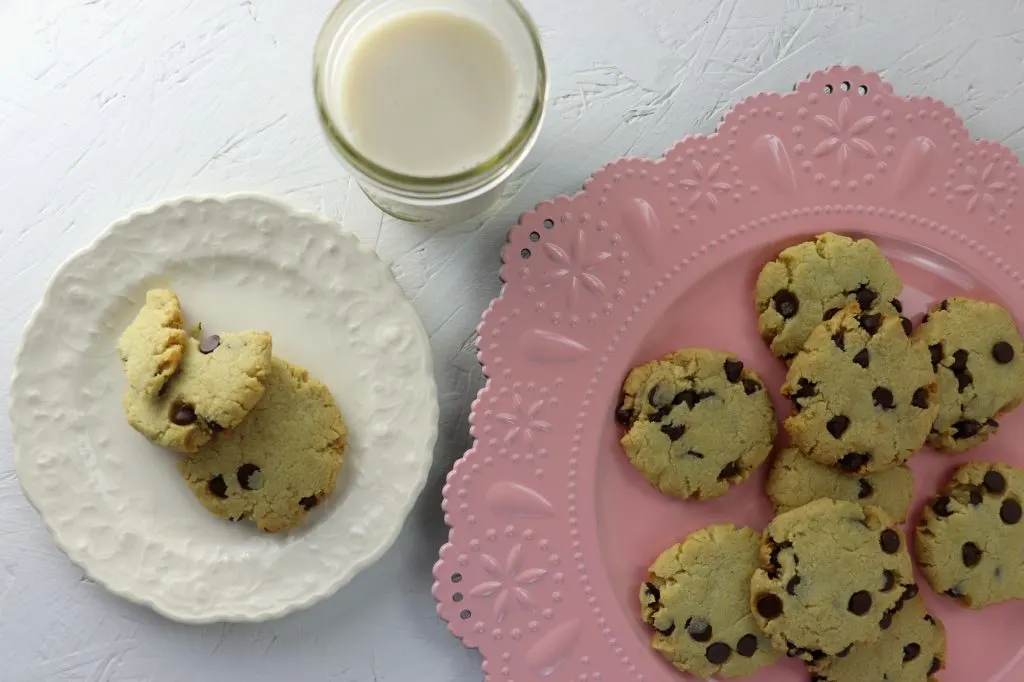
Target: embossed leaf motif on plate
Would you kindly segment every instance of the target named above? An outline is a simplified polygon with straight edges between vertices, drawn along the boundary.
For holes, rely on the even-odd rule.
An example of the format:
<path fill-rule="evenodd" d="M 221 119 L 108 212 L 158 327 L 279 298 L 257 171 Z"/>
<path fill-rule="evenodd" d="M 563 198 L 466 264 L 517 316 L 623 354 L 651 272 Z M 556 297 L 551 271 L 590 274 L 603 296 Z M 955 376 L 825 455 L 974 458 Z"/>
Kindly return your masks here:
<path fill-rule="evenodd" d="M 691 191 L 688 201 L 687 208 L 692 209 L 702 198 L 710 210 L 717 210 L 719 202 L 719 195 L 728 193 L 732 188 L 731 184 L 718 180 L 718 176 L 722 163 L 716 162 L 705 168 L 698 160 L 694 159 L 692 163 L 692 178 L 681 180 L 679 184 Z"/>
<path fill-rule="evenodd" d="M 613 256 L 610 252 L 600 251 L 592 255 L 588 254 L 587 235 L 583 230 L 578 230 L 576 237 L 569 245 L 568 251 L 552 241 L 544 244 L 545 253 L 554 266 L 543 279 L 544 286 L 549 287 L 558 285 L 566 287 L 568 308 L 575 308 L 581 289 L 594 296 L 604 296 L 606 292 L 606 285 L 594 271 L 601 264 Z"/>
<path fill-rule="evenodd" d="M 850 113 L 851 103 L 849 98 L 843 98 L 839 104 L 838 113 L 835 119 L 822 114 L 816 115 L 814 121 L 828 136 L 813 149 L 814 156 L 821 157 L 836 154 L 840 171 L 843 175 L 847 171 L 851 154 L 856 153 L 866 158 L 873 159 L 879 155 L 873 144 L 861 136 L 872 128 L 876 122 L 876 117 L 869 115 L 853 120 Z"/>
<path fill-rule="evenodd" d="M 536 610 L 536 603 L 528 588 L 542 579 L 547 573 L 547 569 L 537 568 L 521 570 L 522 544 L 516 544 L 511 549 L 504 563 L 487 554 L 482 554 L 481 559 L 484 569 L 492 579 L 478 584 L 470 590 L 470 595 L 476 597 L 493 598 L 493 611 L 498 622 L 502 621 L 508 612 L 510 597 L 530 612 Z"/>
<path fill-rule="evenodd" d="M 996 212 L 996 195 L 1007 189 L 1007 183 L 993 179 L 993 174 L 995 167 L 995 163 L 991 162 L 979 171 L 974 165 L 967 165 L 965 171 L 967 181 L 955 187 L 954 191 L 967 198 L 966 210 L 972 213 L 979 203 L 985 203 L 992 212 Z"/>
<path fill-rule="evenodd" d="M 510 427 L 504 437 L 505 444 L 512 444 L 520 435 L 524 436 L 527 442 L 533 442 L 535 432 L 546 432 L 552 427 L 549 422 L 536 419 L 536 415 L 544 406 L 546 400 L 538 399 L 528 406 L 525 406 L 520 394 L 513 394 L 513 408 L 512 412 L 496 414 L 498 420 Z"/>

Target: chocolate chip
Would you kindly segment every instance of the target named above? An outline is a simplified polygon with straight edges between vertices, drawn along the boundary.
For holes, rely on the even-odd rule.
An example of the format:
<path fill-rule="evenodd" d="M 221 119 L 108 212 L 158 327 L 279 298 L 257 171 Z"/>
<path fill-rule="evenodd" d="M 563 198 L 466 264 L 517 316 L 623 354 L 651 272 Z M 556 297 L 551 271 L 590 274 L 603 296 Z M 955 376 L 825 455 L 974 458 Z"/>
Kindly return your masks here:
<path fill-rule="evenodd" d="M 883 593 L 891 591 L 895 587 L 896 581 L 896 576 L 894 572 L 889 570 L 883 570 L 883 585 L 881 589 Z"/>
<path fill-rule="evenodd" d="M 827 321 L 831 319 L 841 310 L 838 308 L 832 308 L 825 311 L 822 318 L 822 321 Z"/>
<path fill-rule="evenodd" d="M 770 576 L 776 578 L 781 570 L 781 565 L 779 561 L 779 554 L 784 550 L 792 547 L 792 543 L 788 542 L 778 543 L 778 544 L 771 540 L 772 548 L 769 558 L 770 569 L 769 572 Z"/>
<path fill-rule="evenodd" d="M 677 441 L 682 437 L 685 432 L 685 425 L 679 425 L 663 424 L 661 427 L 661 431 L 672 441 Z"/>
<path fill-rule="evenodd" d="M 976 566 L 981 561 L 982 555 L 982 551 L 974 542 L 967 542 L 962 545 L 961 551 L 962 561 L 965 566 L 969 568 Z"/>
<path fill-rule="evenodd" d="M 973 375 L 968 371 L 965 370 L 954 375 L 958 383 L 958 392 L 963 393 L 965 389 L 973 384 Z"/>
<path fill-rule="evenodd" d="M 952 515 L 952 511 L 948 508 L 951 501 L 951 498 L 947 496 L 941 496 L 932 504 L 932 508 L 935 514 L 940 517 L 948 517 Z"/>
<path fill-rule="evenodd" d="M 708 661 L 714 664 L 721 664 L 727 661 L 731 654 L 731 648 L 726 644 L 722 642 L 715 642 L 706 649 L 706 657 Z"/>
<path fill-rule="evenodd" d="M 845 351 L 845 331 L 841 329 L 834 333 L 831 338 L 835 346 L 841 351 Z"/>
<path fill-rule="evenodd" d="M 259 475 L 261 471 L 259 467 L 254 464 L 249 463 L 245 463 L 238 468 L 236 473 L 239 484 L 243 489 L 248 490 L 258 489 L 262 486 Z"/>
<path fill-rule="evenodd" d="M 944 356 L 942 345 L 941 343 L 937 344 L 929 345 L 929 350 L 933 367 L 933 371 L 935 371 L 941 363 Z"/>
<path fill-rule="evenodd" d="M 933 675 L 937 672 L 942 668 L 942 661 L 937 657 L 933 657 L 928 673 L 929 677 Z"/>
<path fill-rule="evenodd" d="M 299 500 L 299 504 L 304 510 L 308 511 L 314 507 L 319 503 L 319 498 L 315 495 L 304 497 Z"/>
<path fill-rule="evenodd" d="M 661 384 L 655 384 L 649 391 L 647 396 L 648 402 L 651 406 L 657 407 L 661 407 L 662 405 L 658 399 L 658 397 L 661 392 Z"/>
<path fill-rule="evenodd" d="M 799 412 L 802 408 L 799 402 L 799 399 L 812 397 L 817 395 L 816 383 L 801 377 L 797 383 L 797 390 L 789 396 L 794 406 L 795 411 Z"/>
<path fill-rule="evenodd" d="M 772 620 L 782 615 L 783 611 L 783 604 L 780 598 L 772 594 L 764 594 L 759 596 L 756 602 L 756 609 L 759 615 L 768 620 Z"/>
<path fill-rule="evenodd" d="M 1000 517 L 1003 522 L 1009 525 L 1015 525 L 1021 520 L 1022 510 L 1020 503 L 1016 500 L 1011 498 L 1003 501 L 1000 510 Z"/>
<path fill-rule="evenodd" d="M 929 405 L 928 399 L 930 394 L 926 388 L 923 387 L 916 390 L 913 394 L 911 404 L 915 407 L 922 409 L 927 409 Z"/>
<path fill-rule="evenodd" d="M 805 378 L 798 378 L 798 390 L 793 395 L 793 397 L 801 398 L 817 396 L 816 384 Z"/>
<path fill-rule="evenodd" d="M 700 459 L 704 459 L 704 455 L 701 453 L 697 451 L 690 449 L 684 454 Z"/>
<path fill-rule="evenodd" d="M 674 405 L 679 405 L 685 403 L 691 410 L 702 401 L 715 395 L 713 391 L 696 391 L 688 389 L 677 394 L 672 401 Z"/>
<path fill-rule="evenodd" d="M 688 619 L 685 625 L 686 630 L 692 639 L 698 642 L 709 642 L 713 634 L 713 629 L 711 625 L 707 620 L 698 617 Z"/>
<path fill-rule="evenodd" d="M 878 293 L 871 289 L 866 284 L 861 286 L 853 293 L 861 309 L 865 311 L 871 308 L 878 297 Z"/>
<path fill-rule="evenodd" d="M 968 351 L 962 349 L 958 349 L 953 354 L 953 358 L 954 360 L 949 369 L 955 373 L 967 371 L 967 363 L 969 355 Z"/>
<path fill-rule="evenodd" d="M 886 610 L 883 614 L 879 622 L 879 626 L 881 630 L 886 630 L 891 627 L 894 613 L 890 610 Z"/>
<path fill-rule="evenodd" d="M 219 498 L 224 499 L 227 497 L 227 487 L 225 479 L 222 475 L 218 475 L 208 481 L 208 489 L 211 494 Z"/>
<path fill-rule="evenodd" d="M 875 492 L 870 482 L 867 479 L 861 478 L 859 480 L 859 486 L 858 499 L 865 499 L 871 496 Z"/>
<path fill-rule="evenodd" d="M 904 591 L 895 607 L 897 611 L 903 608 L 903 602 L 910 600 L 917 596 L 919 592 L 919 588 L 916 584 L 912 583 L 905 587 Z"/>
<path fill-rule="evenodd" d="M 947 311 L 948 309 L 948 300 L 943 299 L 945 300 L 942 300 L 939 306 L 940 310 Z"/>
<path fill-rule="evenodd" d="M 956 598 L 961 598 L 965 596 L 958 586 L 955 586 L 945 591 L 945 594 L 951 597 Z"/>
<path fill-rule="evenodd" d="M 873 403 L 884 410 L 889 410 L 894 409 L 895 405 L 893 393 L 888 389 L 884 387 L 876 387 L 872 393 Z"/>
<path fill-rule="evenodd" d="M 872 604 L 871 594 L 866 591 L 858 591 L 851 596 L 848 603 L 848 610 L 855 615 L 862 616 L 870 611 Z"/>
<path fill-rule="evenodd" d="M 989 492 L 998 494 L 1003 492 L 1006 487 L 1006 481 L 1003 475 L 994 470 L 990 470 L 983 476 L 983 485 Z"/>
<path fill-rule="evenodd" d="M 897 298 L 893 298 L 890 302 L 892 306 L 896 309 L 897 312 L 902 313 L 903 311 L 903 306 L 901 301 Z"/>
<path fill-rule="evenodd" d="M 781 316 L 785 318 L 791 318 L 796 315 L 799 308 L 799 302 L 796 296 L 788 290 L 784 289 L 777 292 L 773 297 L 774 306 Z"/>
<path fill-rule="evenodd" d="M 215 334 L 206 337 L 199 343 L 199 349 L 202 354 L 207 354 L 211 353 L 218 348 L 221 343 L 221 338 Z"/>
<path fill-rule="evenodd" d="M 962 439 L 971 438 L 977 436 L 981 429 L 981 425 L 977 420 L 968 419 L 956 422 L 952 425 L 955 431 L 953 435 L 954 439 Z"/>
<path fill-rule="evenodd" d="M 913 325 L 910 319 L 905 317 L 901 317 L 901 324 L 904 331 L 907 336 L 911 336 L 913 332 Z"/>
<path fill-rule="evenodd" d="M 935 618 L 929 614 L 925 614 L 924 619 L 925 620 L 932 625 L 935 626 L 937 625 L 937 622 Z"/>
<path fill-rule="evenodd" d="M 654 626 L 656 631 L 663 636 L 667 637 L 673 634 L 675 630 L 675 622 L 670 622 L 667 628 L 663 629 L 656 626 Z"/>
<path fill-rule="evenodd" d="M 904 646 L 903 651 L 903 661 L 908 662 L 914 660 L 920 655 L 921 649 L 920 644 L 913 642 Z"/>
<path fill-rule="evenodd" d="M 927 323 L 929 319 L 929 315 L 927 313 L 922 316 L 921 324 L 922 323 L 923 324 Z"/>
<path fill-rule="evenodd" d="M 730 359 L 725 361 L 724 365 L 724 369 L 727 380 L 732 383 L 737 383 L 740 379 L 744 366 L 742 362 Z"/>
<path fill-rule="evenodd" d="M 672 406 L 670 405 L 661 408 L 654 413 L 649 417 L 650 421 L 655 422 L 660 422 L 671 413 Z"/>
<path fill-rule="evenodd" d="M 645 586 L 646 593 L 652 597 L 655 602 L 660 602 L 660 591 L 658 587 L 652 583 L 646 581 Z"/>
<path fill-rule="evenodd" d="M 742 473 L 739 461 L 737 460 L 728 463 L 722 468 L 717 477 L 718 481 L 729 480 L 734 479 Z"/>
<path fill-rule="evenodd" d="M 757 637 L 753 634 L 747 634 L 741 637 L 736 646 L 736 652 L 741 655 L 748 658 L 753 656 L 756 652 L 758 647 Z"/>
<path fill-rule="evenodd" d="M 882 320 L 881 314 L 876 313 L 872 314 L 866 314 L 859 316 L 860 326 L 872 336 L 877 333 L 881 326 Z"/>
<path fill-rule="evenodd" d="M 624 426 L 630 426 L 635 418 L 634 413 L 630 410 L 624 407 L 619 407 L 615 413 L 615 418 L 618 423 Z"/>
<path fill-rule="evenodd" d="M 751 395 L 761 389 L 761 384 L 753 380 L 748 378 L 744 378 L 741 382 L 743 386 L 746 395 Z"/>
<path fill-rule="evenodd" d="M 997 429 L 999 428 L 999 424 L 996 420 L 989 418 L 985 420 L 985 425 L 993 429 Z"/>
<path fill-rule="evenodd" d="M 828 431 L 835 439 L 839 439 L 847 429 L 850 423 L 850 419 L 843 415 L 839 415 L 832 418 L 827 422 L 826 427 Z"/>
<path fill-rule="evenodd" d="M 181 404 L 176 407 L 171 417 L 171 421 L 175 424 L 181 426 L 186 426 L 195 423 L 197 417 L 194 409 L 191 405 L 185 404 Z"/>
<path fill-rule="evenodd" d="M 801 579 L 799 576 L 795 576 L 789 580 L 785 588 L 788 594 L 795 595 L 795 591 L 797 586 L 801 583 Z"/>
<path fill-rule="evenodd" d="M 999 341 L 992 346 L 992 355 L 996 362 L 1000 364 L 1008 364 L 1014 359 L 1014 349 L 1010 343 L 1003 341 Z"/>
<path fill-rule="evenodd" d="M 838 463 L 840 468 L 849 473 L 857 473 L 870 461 L 871 457 L 869 454 L 863 453 L 850 452 L 843 456 Z"/>
<path fill-rule="evenodd" d="M 847 657 L 852 650 L 854 645 L 850 644 L 845 648 L 834 655 L 839 658 L 843 658 Z"/>
<path fill-rule="evenodd" d="M 865 348 L 858 352 L 853 358 L 853 362 L 863 368 L 868 368 L 870 360 L 870 356 L 868 350 Z"/>
<path fill-rule="evenodd" d="M 899 551 L 901 544 L 900 536 L 896 531 L 890 528 L 887 528 L 880 533 L 880 545 L 883 551 L 888 554 L 894 554 Z"/>

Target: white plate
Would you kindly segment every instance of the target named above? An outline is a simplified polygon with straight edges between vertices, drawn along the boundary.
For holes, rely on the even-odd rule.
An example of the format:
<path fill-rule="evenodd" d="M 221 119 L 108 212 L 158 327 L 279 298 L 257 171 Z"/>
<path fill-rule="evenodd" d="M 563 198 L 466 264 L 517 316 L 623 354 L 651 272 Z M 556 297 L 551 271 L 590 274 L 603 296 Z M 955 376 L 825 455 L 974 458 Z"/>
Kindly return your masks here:
<path fill-rule="evenodd" d="M 115 593 L 183 622 L 259 621 L 304 608 L 329 595 L 378 558 L 392 544 L 426 479 L 437 431 L 438 408 L 427 337 L 417 315 L 385 265 L 336 224 L 260 197 L 178 200 L 120 221 L 59 269 L 29 325 L 16 361 L 10 404 L 17 471 L 25 493 L 42 516 L 57 545 L 89 575 Z M 151 445 L 127 425 L 121 407 L 124 381 L 114 342 L 142 304 L 147 287 L 166 286 L 180 294 L 188 325 L 201 320 L 207 330 L 268 329 L 274 337 L 274 353 L 305 367 L 329 386 L 350 427 L 349 445 L 336 492 L 292 533 L 263 534 L 247 523 L 232 524 L 210 515 L 194 498 L 177 473 L 174 454 Z"/>

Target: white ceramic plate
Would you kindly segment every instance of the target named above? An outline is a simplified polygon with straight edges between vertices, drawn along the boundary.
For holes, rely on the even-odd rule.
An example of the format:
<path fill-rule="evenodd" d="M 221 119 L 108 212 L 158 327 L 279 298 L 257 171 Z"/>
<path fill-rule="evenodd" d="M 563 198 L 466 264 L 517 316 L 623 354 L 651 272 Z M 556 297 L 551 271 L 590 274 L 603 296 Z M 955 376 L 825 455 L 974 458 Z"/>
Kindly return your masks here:
<path fill-rule="evenodd" d="M 437 431 L 437 401 L 427 337 L 414 310 L 384 264 L 333 222 L 260 197 L 178 200 L 120 221 L 59 269 L 28 327 L 16 362 L 10 405 L 17 471 L 25 493 L 42 516 L 57 545 L 89 575 L 115 593 L 183 622 L 259 621 L 304 608 L 336 591 L 391 546 L 426 479 Z M 329 386 L 350 427 L 349 445 L 336 492 L 292 533 L 264 534 L 248 523 L 231 524 L 211 515 L 194 498 L 177 473 L 174 454 L 151 445 L 126 424 L 120 403 L 125 384 L 114 343 L 153 286 L 168 286 L 180 295 L 188 325 L 201 320 L 207 330 L 268 329 L 274 337 L 274 353 L 305 367 Z"/>

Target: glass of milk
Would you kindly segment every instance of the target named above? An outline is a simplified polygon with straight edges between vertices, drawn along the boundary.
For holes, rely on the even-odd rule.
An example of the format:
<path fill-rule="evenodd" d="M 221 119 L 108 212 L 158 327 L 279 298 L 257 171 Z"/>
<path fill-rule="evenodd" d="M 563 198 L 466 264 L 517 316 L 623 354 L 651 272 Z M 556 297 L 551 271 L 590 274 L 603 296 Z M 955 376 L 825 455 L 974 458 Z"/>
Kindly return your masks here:
<path fill-rule="evenodd" d="M 316 47 L 314 83 L 319 116 L 327 136 L 370 199 L 385 212 L 406 221 L 438 225 L 462 221 L 485 210 L 500 196 L 503 186 L 534 144 L 542 122 L 547 91 L 546 71 L 538 31 L 518 0 L 342 0 L 330 15 L 319 36 Z"/>

